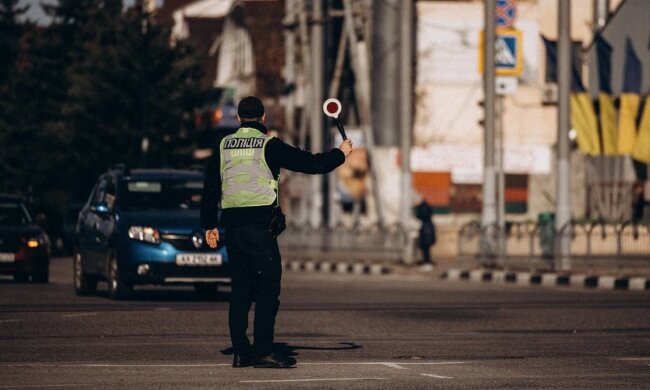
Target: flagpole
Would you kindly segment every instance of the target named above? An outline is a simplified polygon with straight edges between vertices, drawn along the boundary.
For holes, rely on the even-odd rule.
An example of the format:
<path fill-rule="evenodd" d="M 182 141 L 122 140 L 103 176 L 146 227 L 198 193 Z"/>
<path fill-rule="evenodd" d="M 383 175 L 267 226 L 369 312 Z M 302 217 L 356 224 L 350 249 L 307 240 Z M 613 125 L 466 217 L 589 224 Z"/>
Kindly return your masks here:
<path fill-rule="evenodd" d="M 567 270 L 571 269 L 570 256 L 570 244 L 568 232 L 566 226 L 570 221 L 571 217 L 570 206 L 570 150 L 569 146 L 570 114 L 570 103 L 571 51 L 570 20 L 570 0 L 558 0 L 558 24 L 559 28 L 558 47 L 558 110 L 557 159 L 556 194 L 556 206 L 555 225 L 557 237 L 556 260 L 556 269 Z"/>

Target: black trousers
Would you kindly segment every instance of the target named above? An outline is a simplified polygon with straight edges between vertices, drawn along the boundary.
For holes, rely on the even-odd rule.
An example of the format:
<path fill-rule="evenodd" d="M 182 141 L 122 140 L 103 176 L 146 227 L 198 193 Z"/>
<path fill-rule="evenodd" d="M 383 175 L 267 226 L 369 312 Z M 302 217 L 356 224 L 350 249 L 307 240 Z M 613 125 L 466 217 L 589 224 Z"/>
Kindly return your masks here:
<path fill-rule="evenodd" d="M 430 250 L 431 245 L 420 245 L 420 250 L 422 251 L 423 257 L 423 262 L 428 263 L 432 262 L 431 261 Z"/>
<path fill-rule="evenodd" d="M 275 320 L 280 304 L 279 297 L 281 289 L 281 276 L 282 272 L 281 261 L 277 240 L 269 236 L 266 226 L 242 226 L 227 228 L 226 237 L 226 243 L 232 274 L 232 288 L 229 312 L 229 323 L 231 339 L 235 354 L 242 355 L 251 353 L 255 356 L 263 356 L 272 352 Z M 255 301 L 254 342 L 252 347 L 246 334 L 248 326 L 248 314 L 253 301 Z"/>

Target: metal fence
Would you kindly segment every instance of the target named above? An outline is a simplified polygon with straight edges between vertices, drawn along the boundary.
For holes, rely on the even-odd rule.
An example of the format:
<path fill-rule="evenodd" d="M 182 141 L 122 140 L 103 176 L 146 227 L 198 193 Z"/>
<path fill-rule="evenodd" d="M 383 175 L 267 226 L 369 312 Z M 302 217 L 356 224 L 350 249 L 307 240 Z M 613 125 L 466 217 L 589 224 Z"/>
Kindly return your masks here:
<path fill-rule="evenodd" d="M 625 268 L 650 267 L 650 222 L 634 223 L 630 221 L 622 223 L 571 221 L 558 231 L 551 225 L 528 222 L 507 223 L 504 232 L 496 226 L 483 227 L 477 222 L 471 222 L 461 227 L 458 237 L 458 259 L 460 263 L 472 262 L 484 267 L 517 268 L 527 268 L 532 271 L 549 270 L 555 269 L 556 243 L 559 237 L 566 236 L 570 237 L 570 254 L 573 266 L 592 270 L 598 267 L 615 267 L 621 271 Z M 489 242 L 502 244 L 494 248 L 487 247 Z M 489 255 L 481 256 L 481 252 Z"/>
<path fill-rule="evenodd" d="M 331 256 L 344 255 L 348 258 L 372 258 L 377 261 L 394 261 L 400 258 L 404 242 L 404 232 L 398 225 L 383 227 L 376 225 L 349 227 L 342 224 L 336 227 L 329 227 L 313 228 L 308 225 L 293 225 L 288 226 L 286 231 L 279 238 L 279 243 L 286 248 L 290 248 L 293 251 L 301 251 L 307 255 Z"/>

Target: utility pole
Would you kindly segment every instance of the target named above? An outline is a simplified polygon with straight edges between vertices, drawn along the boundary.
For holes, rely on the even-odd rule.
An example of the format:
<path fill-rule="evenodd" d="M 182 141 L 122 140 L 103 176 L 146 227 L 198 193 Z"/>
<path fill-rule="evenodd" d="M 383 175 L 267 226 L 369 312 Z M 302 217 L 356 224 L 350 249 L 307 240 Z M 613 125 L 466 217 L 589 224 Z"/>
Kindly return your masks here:
<path fill-rule="evenodd" d="M 312 114 L 312 110 L 314 106 L 313 99 L 312 75 L 311 54 L 309 49 L 309 45 L 308 8 L 308 0 L 293 0 L 298 12 L 298 28 L 300 41 L 302 72 L 305 80 L 304 91 L 305 100 L 300 121 L 299 144 L 301 148 L 307 149 L 307 133 L 309 126 L 308 121 Z M 307 199 L 306 195 L 303 199 Z"/>
<path fill-rule="evenodd" d="M 594 33 L 600 29 L 600 28 L 604 27 L 607 22 L 609 13 L 609 0 L 593 0 L 593 27 Z"/>
<path fill-rule="evenodd" d="M 328 0 L 313 0 L 317 2 L 320 1 L 322 9 L 321 14 L 321 26 L 323 33 L 323 49 L 321 53 L 323 68 L 321 74 L 322 85 L 321 83 L 321 100 L 323 101 L 330 96 L 325 96 L 324 91 L 328 91 L 329 85 L 327 76 L 330 72 L 332 59 L 328 54 L 331 53 L 331 28 L 328 22 L 329 18 L 329 7 Z M 330 218 L 330 208 L 334 206 L 330 203 L 330 186 L 329 175 L 319 175 L 321 180 L 323 201 L 322 202 L 322 216 L 323 226 L 329 226 Z M 321 151 L 329 150 L 332 144 L 329 117 L 324 115 L 319 111 L 322 124 L 321 138 L 322 137 Z"/>
<path fill-rule="evenodd" d="M 495 163 L 495 99 L 496 95 L 495 86 L 495 51 L 496 29 L 495 12 L 496 0 L 485 0 L 485 7 L 484 64 L 483 84 L 484 88 L 484 118 L 485 122 L 484 141 L 484 176 L 482 192 L 483 197 L 481 226 L 482 230 L 481 257 L 485 259 L 494 255 L 495 244 L 493 232 L 497 221 L 496 202 L 496 186 Z"/>
<path fill-rule="evenodd" d="M 373 21 L 372 38 L 372 69 L 371 78 L 373 91 L 371 101 L 371 110 L 374 121 L 373 129 L 377 146 L 394 147 L 400 145 L 399 133 L 394 131 L 400 127 L 400 100 L 402 96 L 397 92 L 400 88 L 400 79 L 394 76 L 400 72 L 401 61 L 400 56 L 402 52 L 400 46 L 401 29 L 405 28 L 400 10 L 404 9 L 405 3 L 410 4 L 410 0 L 384 0 L 372 2 Z"/>
<path fill-rule="evenodd" d="M 284 27 L 285 49 L 285 82 L 287 89 L 285 99 L 285 128 L 291 137 L 295 137 L 295 114 L 296 96 L 295 92 L 296 88 L 296 67 L 295 63 L 296 47 L 296 35 L 295 31 L 297 26 L 294 0 L 285 0 L 285 14 Z"/>
<path fill-rule="evenodd" d="M 403 248 L 403 261 L 408 264 L 413 262 L 413 244 L 411 240 L 411 234 L 410 223 L 412 219 L 412 198 L 411 165 L 410 157 L 412 140 L 413 88 L 413 0 L 401 1 L 400 46 L 400 66 L 401 70 L 400 85 L 400 93 L 401 145 L 401 189 L 402 199 L 400 219 L 405 237 L 405 244 Z"/>
<path fill-rule="evenodd" d="M 570 116 L 570 103 L 569 99 L 572 55 L 571 46 L 570 19 L 570 0 L 558 0 L 558 24 L 559 28 L 558 45 L 558 135 L 556 191 L 556 203 L 555 230 L 557 235 L 556 262 L 556 267 L 561 270 L 567 270 L 571 269 L 570 258 L 570 239 L 564 226 L 569 223 L 571 218 L 570 207 L 570 153 L 569 144 Z"/>
<path fill-rule="evenodd" d="M 341 81 L 347 50 L 349 45 L 347 35 L 345 31 L 345 27 L 344 25 L 340 35 L 335 63 L 333 67 L 333 73 L 331 81 L 328 84 L 328 97 L 338 97 L 339 90 L 341 85 Z M 330 228 L 336 228 L 340 218 L 339 208 L 335 201 L 336 199 L 336 185 L 337 179 L 335 174 L 329 174 L 327 177 L 329 181 L 329 196 L 330 202 L 328 223 Z"/>
<path fill-rule="evenodd" d="M 323 149 L 323 120 L 321 112 L 322 99 L 323 95 L 323 40 L 324 36 L 323 31 L 323 12 L 321 0 L 313 0 L 312 21 L 311 47 L 312 61 L 312 89 L 310 127 L 310 149 L 312 153 L 320 153 Z M 310 223 L 313 228 L 321 227 L 322 222 L 322 210 L 323 203 L 322 180 L 318 175 L 314 175 L 311 179 L 312 199 L 310 213 Z"/>
<path fill-rule="evenodd" d="M 145 76 L 141 78 L 141 83 L 138 94 L 139 99 L 140 119 L 141 131 L 143 135 L 141 142 L 141 163 L 144 167 L 148 167 L 150 159 L 149 156 L 150 141 L 149 134 L 148 105 L 149 94 L 148 71 L 149 73 L 148 64 L 148 45 L 143 49 L 145 52 L 146 63 L 145 70 Z M 146 9 L 148 2 L 147 0 L 137 0 L 135 4 L 136 10 L 140 23 L 140 28 L 141 38 L 144 42 L 148 41 L 145 37 L 148 32 L 149 24 L 149 17 L 146 13 Z"/>
<path fill-rule="evenodd" d="M 497 224 L 499 233 L 498 238 L 498 261 L 503 264 L 506 253 L 505 206 L 505 168 L 504 164 L 505 152 L 504 128 L 503 124 L 504 108 L 504 96 L 498 95 L 496 99 L 495 132 L 498 145 L 496 157 L 498 161 L 497 167 Z"/>

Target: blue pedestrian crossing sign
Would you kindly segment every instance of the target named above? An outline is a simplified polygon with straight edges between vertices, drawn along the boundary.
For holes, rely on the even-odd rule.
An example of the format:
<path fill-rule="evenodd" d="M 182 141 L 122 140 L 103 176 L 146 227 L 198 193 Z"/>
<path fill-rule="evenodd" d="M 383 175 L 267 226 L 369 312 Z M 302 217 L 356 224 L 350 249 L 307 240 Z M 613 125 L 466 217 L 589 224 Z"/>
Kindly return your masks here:
<path fill-rule="evenodd" d="M 508 28 L 499 28 L 496 30 L 495 51 L 495 57 L 496 75 L 501 76 L 520 76 L 523 71 L 523 36 L 520 30 Z M 479 71 L 482 75 L 484 67 L 484 31 L 481 30 L 479 40 Z"/>
<path fill-rule="evenodd" d="M 516 15 L 516 6 L 514 0 L 497 0 L 495 12 L 496 22 L 497 27 L 504 27 L 508 28 L 513 26 Z"/>

